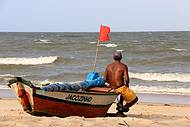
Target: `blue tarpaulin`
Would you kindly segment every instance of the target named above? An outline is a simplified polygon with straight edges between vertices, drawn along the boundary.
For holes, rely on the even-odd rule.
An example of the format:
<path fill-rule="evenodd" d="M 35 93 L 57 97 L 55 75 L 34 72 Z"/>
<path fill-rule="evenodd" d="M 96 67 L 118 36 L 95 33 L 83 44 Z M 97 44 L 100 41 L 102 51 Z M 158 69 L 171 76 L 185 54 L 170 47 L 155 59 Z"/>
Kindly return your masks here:
<path fill-rule="evenodd" d="M 87 75 L 86 80 L 85 81 L 80 83 L 83 89 L 87 89 L 91 87 L 99 86 L 100 87 L 105 85 L 105 82 L 103 78 L 99 76 L 100 75 L 96 72 L 89 72 Z"/>

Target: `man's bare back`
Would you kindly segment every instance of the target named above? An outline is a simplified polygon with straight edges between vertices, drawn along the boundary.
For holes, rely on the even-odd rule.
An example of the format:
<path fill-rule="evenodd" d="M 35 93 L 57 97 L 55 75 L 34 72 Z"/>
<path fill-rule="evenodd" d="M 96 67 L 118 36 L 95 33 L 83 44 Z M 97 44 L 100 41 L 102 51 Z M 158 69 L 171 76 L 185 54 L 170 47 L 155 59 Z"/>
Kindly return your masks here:
<path fill-rule="evenodd" d="M 124 64 L 117 60 L 107 66 L 104 76 L 104 80 L 108 83 L 109 83 L 111 88 L 115 89 L 122 86 L 126 84 L 127 86 L 129 82 L 128 69 L 127 65 Z"/>

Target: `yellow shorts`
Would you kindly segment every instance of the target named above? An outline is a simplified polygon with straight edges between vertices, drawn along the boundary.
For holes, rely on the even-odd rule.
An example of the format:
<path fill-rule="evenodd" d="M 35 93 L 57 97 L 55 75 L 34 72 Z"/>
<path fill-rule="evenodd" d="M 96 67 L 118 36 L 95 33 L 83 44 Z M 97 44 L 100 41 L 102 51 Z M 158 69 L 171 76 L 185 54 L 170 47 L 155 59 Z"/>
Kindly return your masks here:
<path fill-rule="evenodd" d="M 115 88 L 116 93 L 120 93 L 126 102 L 126 103 L 130 103 L 132 101 L 136 98 L 136 94 L 129 88 L 125 85 L 120 87 L 116 89 Z"/>

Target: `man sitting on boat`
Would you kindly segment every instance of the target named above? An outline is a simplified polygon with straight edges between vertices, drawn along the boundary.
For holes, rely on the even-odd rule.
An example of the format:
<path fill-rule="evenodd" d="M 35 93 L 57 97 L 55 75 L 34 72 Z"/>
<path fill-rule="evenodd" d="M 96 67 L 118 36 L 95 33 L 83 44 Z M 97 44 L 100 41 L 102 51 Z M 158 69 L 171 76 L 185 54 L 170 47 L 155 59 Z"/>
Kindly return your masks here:
<path fill-rule="evenodd" d="M 122 56 L 121 52 L 116 51 L 113 55 L 114 62 L 108 65 L 105 72 L 104 76 L 104 80 L 110 85 L 108 87 L 112 88 L 112 91 L 116 91 L 114 92 L 121 94 L 121 96 L 118 104 L 116 109 L 118 110 L 117 115 L 120 116 L 124 116 L 123 112 L 126 112 L 130 110 L 128 109 L 138 101 L 138 98 L 134 92 L 130 89 L 129 88 L 129 80 L 128 69 L 127 65 L 126 65 L 121 62 Z M 126 103 L 123 107 L 123 100 L 125 100 Z"/>

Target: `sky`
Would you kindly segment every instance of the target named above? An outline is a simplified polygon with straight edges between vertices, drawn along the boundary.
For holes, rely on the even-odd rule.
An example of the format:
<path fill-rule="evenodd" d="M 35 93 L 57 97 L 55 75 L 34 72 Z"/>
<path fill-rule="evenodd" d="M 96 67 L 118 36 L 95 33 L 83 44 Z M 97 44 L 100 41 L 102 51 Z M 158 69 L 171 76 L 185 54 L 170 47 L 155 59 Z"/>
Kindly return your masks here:
<path fill-rule="evenodd" d="M 0 32 L 98 32 L 101 24 L 105 25 L 110 26 L 112 32 L 130 32 L 153 31 L 190 31 L 190 0 L 0 0 Z"/>

